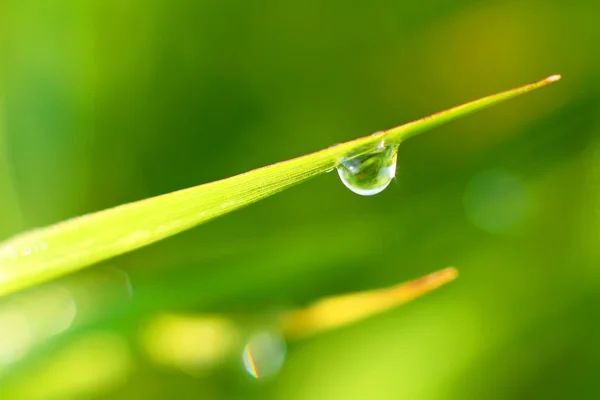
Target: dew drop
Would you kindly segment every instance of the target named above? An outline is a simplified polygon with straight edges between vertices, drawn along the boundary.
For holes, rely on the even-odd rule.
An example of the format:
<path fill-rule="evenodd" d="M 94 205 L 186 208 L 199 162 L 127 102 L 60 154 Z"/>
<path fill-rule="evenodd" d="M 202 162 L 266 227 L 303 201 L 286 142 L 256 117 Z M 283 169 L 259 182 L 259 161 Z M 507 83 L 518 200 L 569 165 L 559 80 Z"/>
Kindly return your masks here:
<path fill-rule="evenodd" d="M 369 196 L 377 194 L 384 190 L 395 176 L 398 145 L 382 145 L 373 152 L 350 158 L 344 160 L 339 164 L 337 168 L 340 178 L 345 186 L 355 193 L 365 196 Z"/>
<path fill-rule="evenodd" d="M 242 358 L 246 371 L 253 377 L 257 379 L 265 378 L 277 374 L 283 365 L 285 359 L 286 347 L 284 340 L 276 332 L 264 331 L 252 336 L 244 348 Z"/>

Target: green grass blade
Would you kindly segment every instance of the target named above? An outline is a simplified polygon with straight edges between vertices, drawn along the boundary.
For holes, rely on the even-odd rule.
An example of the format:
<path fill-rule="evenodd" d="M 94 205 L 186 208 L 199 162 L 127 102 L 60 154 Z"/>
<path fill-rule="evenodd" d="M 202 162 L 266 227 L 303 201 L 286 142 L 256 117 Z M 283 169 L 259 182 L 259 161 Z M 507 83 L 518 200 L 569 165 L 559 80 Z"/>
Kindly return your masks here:
<path fill-rule="evenodd" d="M 384 141 L 388 143 L 400 143 L 405 139 L 444 123 L 554 82 L 561 78 L 557 74 L 541 81 L 480 99 L 383 132 L 354 140 L 297 158 L 254 170 L 222 180 L 119 206 L 114 208 L 65 221 L 48 227 L 27 232 L 10 239 L 0 245 L 0 294 L 7 294 L 67 274 L 108 258 L 134 250 L 250 204 L 332 169 L 345 157 L 370 151 Z"/>

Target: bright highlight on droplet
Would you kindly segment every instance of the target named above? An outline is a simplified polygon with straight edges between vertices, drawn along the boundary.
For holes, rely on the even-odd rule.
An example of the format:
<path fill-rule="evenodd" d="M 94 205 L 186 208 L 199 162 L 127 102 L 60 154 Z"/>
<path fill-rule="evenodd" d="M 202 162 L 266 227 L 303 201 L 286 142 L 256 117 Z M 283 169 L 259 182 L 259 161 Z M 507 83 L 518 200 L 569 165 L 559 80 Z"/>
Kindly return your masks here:
<path fill-rule="evenodd" d="M 261 377 L 257 367 L 255 358 L 252 352 L 250 345 L 246 345 L 244 349 L 243 359 L 245 367 L 248 372 L 252 376 L 258 379 L 262 378 Z"/>
<path fill-rule="evenodd" d="M 251 337 L 245 347 L 242 355 L 242 359 L 246 370 L 251 376 L 257 379 L 265 378 L 277 374 L 283 365 L 285 359 L 286 351 L 285 343 L 281 336 L 273 332 L 261 332 Z"/>
<path fill-rule="evenodd" d="M 342 161 L 337 168 L 339 176 L 344 185 L 354 192 L 360 195 L 367 196 L 378 194 L 384 190 L 395 176 L 398 145 L 389 145 L 387 146 L 382 146 L 373 152 L 350 158 Z"/>

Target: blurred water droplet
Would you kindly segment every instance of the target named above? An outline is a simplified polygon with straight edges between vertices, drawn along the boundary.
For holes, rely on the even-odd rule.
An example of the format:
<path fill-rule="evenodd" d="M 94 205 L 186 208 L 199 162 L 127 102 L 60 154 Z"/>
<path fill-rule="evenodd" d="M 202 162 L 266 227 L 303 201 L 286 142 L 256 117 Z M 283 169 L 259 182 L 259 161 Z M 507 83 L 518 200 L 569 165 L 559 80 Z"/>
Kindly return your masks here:
<path fill-rule="evenodd" d="M 517 177 L 505 170 L 489 170 L 474 176 L 468 183 L 465 194 L 465 212 L 470 221 L 479 228 L 491 233 L 505 233 L 514 229 L 524 218 L 528 210 L 529 203 L 524 183 Z"/>
<path fill-rule="evenodd" d="M 264 331 L 252 336 L 245 346 L 243 353 L 242 358 L 246 371 L 252 376 L 257 379 L 268 377 L 277 374 L 283 365 L 286 353 L 286 346 L 284 341 L 281 336 L 273 332 L 268 332 Z"/>
<path fill-rule="evenodd" d="M 384 190 L 395 176 L 398 145 L 382 145 L 373 152 L 346 159 L 341 162 L 337 168 L 340 178 L 346 187 L 355 193 L 365 196 L 369 196 L 377 194 Z"/>

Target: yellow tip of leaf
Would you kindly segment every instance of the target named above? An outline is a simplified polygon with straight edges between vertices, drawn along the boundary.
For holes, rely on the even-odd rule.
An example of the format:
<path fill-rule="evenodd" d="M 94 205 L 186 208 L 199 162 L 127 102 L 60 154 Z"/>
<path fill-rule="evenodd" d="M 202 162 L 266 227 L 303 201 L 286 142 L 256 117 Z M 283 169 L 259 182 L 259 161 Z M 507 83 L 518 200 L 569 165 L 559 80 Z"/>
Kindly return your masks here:
<path fill-rule="evenodd" d="M 458 271 L 453 266 L 433 273 L 426 276 L 385 289 L 367 291 L 325 298 L 306 308 L 285 313 L 281 319 L 282 330 L 288 337 L 299 338 L 330 330 L 359 321 L 403 304 L 423 295 L 455 279 L 458 275 Z"/>
<path fill-rule="evenodd" d="M 559 74 L 555 74 L 557 75 L 553 75 L 545 79 L 546 82 L 550 83 L 558 81 L 562 79 L 562 76 Z"/>

